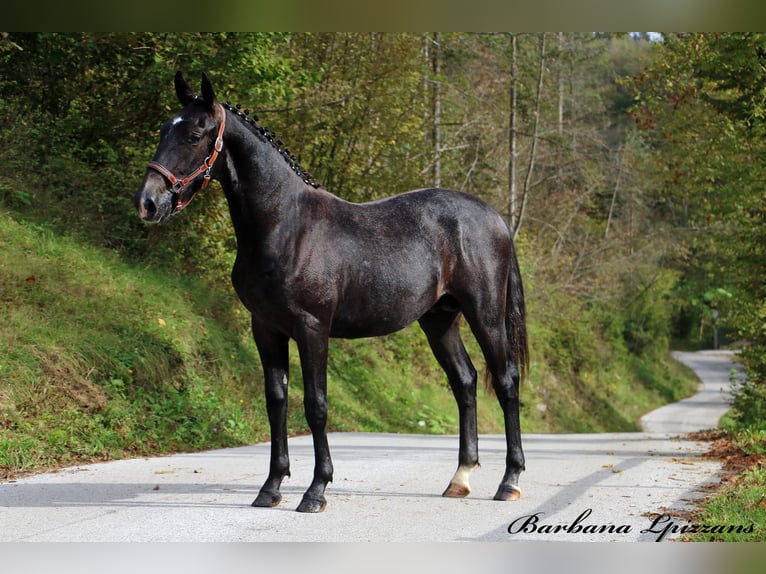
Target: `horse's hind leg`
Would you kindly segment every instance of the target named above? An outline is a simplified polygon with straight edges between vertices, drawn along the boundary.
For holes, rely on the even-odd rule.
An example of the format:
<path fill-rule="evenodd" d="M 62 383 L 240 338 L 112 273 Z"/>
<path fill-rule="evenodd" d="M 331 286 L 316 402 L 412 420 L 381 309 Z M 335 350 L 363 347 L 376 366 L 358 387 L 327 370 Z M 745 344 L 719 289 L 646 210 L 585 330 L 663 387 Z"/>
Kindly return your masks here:
<path fill-rule="evenodd" d="M 521 440 L 519 413 L 519 372 L 511 357 L 508 335 L 501 314 L 499 321 L 493 317 L 482 322 L 480 313 L 475 315 L 469 311 L 465 313 L 468 321 L 485 357 L 492 380 L 493 388 L 504 413 L 505 431 L 507 447 L 506 466 L 505 473 L 494 497 L 495 500 L 516 500 L 520 498 L 521 491 L 518 485 L 520 473 L 525 469 L 525 462 Z"/>
<path fill-rule="evenodd" d="M 290 475 L 287 436 L 288 357 L 288 338 L 260 328 L 253 322 L 253 331 L 264 371 L 266 402 L 271 432 L 271 457 L 269 475 L 252 505 L 256 507 L 275 507 L 281 502 L 280 487 L 284 477 Z"/>
<path fill-rule="evenodd" d="M 458 468 L 443 495 L 449 497 L 464 497 L 470 493 L 469 476 L 478 466 L 477 422 L 476 409 L 476 389 L 477 375 L 460 337 L 459 328 L 459 313 L 435 310 L 423 316 L 419 322 L 427 337 L 436 359 L 444 370 L 458 405 L 460 430 Z"/>

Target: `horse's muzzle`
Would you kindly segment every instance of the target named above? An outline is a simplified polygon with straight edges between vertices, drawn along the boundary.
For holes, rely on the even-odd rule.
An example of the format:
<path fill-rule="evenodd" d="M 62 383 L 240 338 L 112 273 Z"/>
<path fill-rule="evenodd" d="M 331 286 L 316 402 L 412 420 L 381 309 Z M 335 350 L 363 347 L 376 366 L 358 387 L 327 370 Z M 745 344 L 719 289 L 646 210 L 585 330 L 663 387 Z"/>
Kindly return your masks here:
<path fill-rule="evenodd" d="M 144 184 L 134 196 L 134 205 L 140 218 L 145 221 L 158 223 L 167 220 L 174 212 L 173 199 L 174 194 L 166 189 L 164 185 L 158 185 L 152 181 L 154 178 L 148 177 Z"/>
<path fill-rule="evenodd" d="M 140 218 L 145 221 L 152 221 L 156 212 L 156 205 L 153 199 L 146 197 L 140 192 L 135 195 L 134 202 Z"/>

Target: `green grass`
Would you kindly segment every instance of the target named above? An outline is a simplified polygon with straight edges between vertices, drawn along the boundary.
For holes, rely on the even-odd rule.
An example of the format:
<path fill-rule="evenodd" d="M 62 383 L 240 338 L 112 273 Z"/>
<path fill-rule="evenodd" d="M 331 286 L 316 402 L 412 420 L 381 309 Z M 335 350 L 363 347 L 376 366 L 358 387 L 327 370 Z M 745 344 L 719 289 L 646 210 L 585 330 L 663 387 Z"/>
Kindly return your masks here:
<path fill-rule="evenodd" d="M 598 322 L 585 311 L 574 307 L 570 312 L 565 308 L 558 310 L 558 320 L 549 322 L 535 320 L 536 308 L 529 305 L 529 329 L 532 352 L 532 362 L 529 379 L 522 391 L 522 428 L 529 432 L 628 432 L 641 430 L 639 420 L 642 415 L 662 405 L 695 394 L 699 383 L 693 371 L 671 359 L 668 354 L 649 353 L 640 355 L 631 354 L 620 339 L 607 336 L 599 331 Z M 551 315 L 551 311 L 540 312 Z"/>
<path fill-rule="evenodd" d="M 245 444 L 269 439 L 259 360 L 248 329 L 248 319 L 231 288 L 213 287 L 199 278 L 126 262 L 118 254 L 88 245 L 0 209 L 0 477 L 83 462 Z M 639 415 L 665 402 L 693 392 L 696 382 L 666 358 L 636 357 L 598 334 L 598 326 L 577 316 L 574 333 L 558 332 L 535 321 L 533 305 L 529 306 L 533 361 L 530 376 L 521 389 L 523 432 L 567 432 L 636 430 Z M 430 433 L 458 433 L 457 408 L 446 381 L 417 325 L 386 338 L 331 342 L 328 370 L 330 430 Z M 289 429 L 293 435 L 308 432 L 302 409 L 302 384 L 296 348 L 291 346 Z M 480 389 L 478 398 L 479 432 L 502 433 L 502 416 L 495 397 Z M 475 341 L 468 335 L 466 345 L 480 372 L 484 368 Z"/>
<path fill-rule="evenodd" d="M 250 335 L 247 316 L 230 288 L 212 287 L 199 279 L 125 263 L 117 254 L 85 245 L 47 227 L 0 213 L 0 377 L 0 474 L 12 475 L 86 461 L 245 444 L 269 439 L 260 363 Z M 421 332 L 414 326 L 389 337 L 374 340 L 332 341 L 329 366 L 330 430 L 362 430 L 400 432 L 457 432 L 456 406 Z M 295 434 L 309 432 L 302 412 L 302 383 L 296 347 L 291 344 L 291 370 L 289 428 Z M 491 396 L 486 401 L 484 430 L 501 430 L 500 410 Z"/>
<path fill-rule="evenodd" d="M 40 225 L 16 222 L 3 213 L 0 217 L 0 373 L 0 467 L 9 472 L 20 472 L 94 458 L 98 459 L 235 444 L 264 438 L 263 413 L 249 407 L 254 401 L 253 375 L 258 369 L 254 348 L 244 343 L 235 316 L 198 281 L 125 265 L 114 254 L 83 246 Z"/>
<path fill-rule="evenodd" d="M 766 431 L 741 430 L 732 434 L 731 438 L 737 447 L 741 449 L 744 455 L 754 457 L 755 461 L 750 468 L 718 491 L 695 513 L 693 524 L 709 526 L 710 532 L 688 535 L 689 541 L 761 542 L 766 541 L 766 468 L 764 464 L 766 452 Z"/>

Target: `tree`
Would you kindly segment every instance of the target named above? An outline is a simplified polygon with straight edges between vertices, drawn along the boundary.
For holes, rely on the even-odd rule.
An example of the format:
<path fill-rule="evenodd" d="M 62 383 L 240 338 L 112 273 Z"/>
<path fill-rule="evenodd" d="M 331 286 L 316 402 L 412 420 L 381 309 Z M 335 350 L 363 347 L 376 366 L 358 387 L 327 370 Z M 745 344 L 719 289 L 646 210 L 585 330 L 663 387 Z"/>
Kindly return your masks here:
<path fill-rule="evenodd" d="M 292 93 L 270 109 L 260 109 L 261 115 L 299 155 L 304 166 L 333 193 L 350 200 L 368 200 L 422 186 L 421 172 L 429 154 L 424 131 L 425 99 L 423 95 L 422 38 L 413 34 L 353 33 L 330 33 L 310 34 L 291 34 L 285 53 L 295 74 Z"/>
<path fill-rule="evenodd" d="M 431 162 L 432 178 L 432 185 L 437 188 L 441 187 L 441 147 L 442 143 L 441 132 L 441 65 L 442 57 L 440 53 L 441 47 L 441 33 L 435 32 L 424 37 L 424 50 L 427 66 L 430 70 L 430 77 L 426 77 L 426 86 L 429 97 L 429 113 L 425 118 L 425 122 L 431 126 L 431 143 L 433 150 L 433 158 Z"/>
<path fill-rule="evenodd" d="M 654 176 L 661 180 L 659 199 L 667 216 L 684 236 L 688 256 L 680 262 L 687 298 L 697 302 L 696 320 L 701 323 L 708 312 L 703 308 L 706 294 L 721 290 L 734 294 L 728 304 L 722 299 L 721 319 L 728 328 L 751 343 L 744 353 L 753 384 L 740 402 L 743 412 L 748 411 L 748 424 L 761 424 L 766 414 L 766 380 L 765 277 L 766 219 L 762 193 L 766 152 L 766 131 L 761 120 L 765 112 L 766 83 L 763 78 L 763 61 L 766 54 L 766 35 L 753 33 L 668 34 L 657 61 L 637 82 L 640 99 L 634 115 L 654 153 Z M 683 310 L 688 318 L 691 311 L 688 304 Z"/>
<path fill-rule="evenodd" d="M 638 178 L 646 150 L 658 145 L 657 135 L 633 138 L 624 119 L 630 96 L 620 78 L 635 71 L 650 43 L 617 36 L 585 34 L 435 34 L 339 33 L 229 34 L 225 33 L 47 34 L 11 34 L 0 38 L 0 116 L 8 127 L 0 135 L 6 154 L 0 169 L 0 196 L 65 229 L 134 257 L 145 257 L 183 272 L 203 273 L 225 285 L 234 249 L 224 198 L 213 184 L 193 207 L 199 216 L 176 218 L 166 227 L 143 227 L 135 216 L 130 197 L 155 147 L 158 128 L 178 107 L 169 81 L 177 68 L 192 76 L 204 69 L 210 73 L 221 99 L 241 103 L 272 129 L 311 174 L 332 192 L 352 201 L 365 201 L 432 184 L 464 190 L 481 197 L 497 208 L 515 230 L 530 284 L 530 305 L 552 318 L 577 308 L 604 309 L 604 325 L 621 323 L 607 317 L 632 316 L 619 327 L 636 349 L 643 347 L 659 321 L 645 321 L 649 306 L 635 301 L 661 301 L 666 278 L 656 269 L 664 247 L 649 228 L 658 212 L 649 204 L 659 201 Z M 669 220 L 679 204 L 678 194 L 667 194 L 662 215 Z M 28 186 L 18 176 L 34 171 L 39 178 Z"/>
<path fill-rule="evenodd" d="M 146 253 L 146 239 L 159 243 L 148 250 L 155 258 L 169 242 L 163 240 L 169 233 L 198 236 L 200 222 L 188 217 L 173 223 L 173 228 L 147 228 L 136 219 L 131 200 L 131 190 L 136 188 L 155 147 L 159 127 L 178 106 L 172 87 L 172 76 L 179 67 L 194 75 L 202 70 L 215 70 L 214 77 L 222 86 L 252 85 L 253 79 L 267 79 L 276 87 L 285 82 L 284 67 L 272 48 L 278 36 L 266 34 L 80 33 L 15 33 L 4 36 L 4 45 L 16 47 L 2 54 L 5 61 L 0 74 L 0 115 L 8 127 L 0 135 L 0 143 L 8 152 L 0 170 L 9 187 L 29 190 L 28 207 L 41 217 L 90 240 L 138 256 Z M 174 242 L 189 247 L 166 248 L 163 257 L 178 258 L 192 265 L 206 265 L 221 248 L 222 237 L 206 234 L 205 244 L 198 241 Z M 35 181 L 20 181 L 20 174 L 35 173 Z M 259 87 L 260 95 L 269 91 Z M 258 66 L 249 71 L 247 65 Z"/>

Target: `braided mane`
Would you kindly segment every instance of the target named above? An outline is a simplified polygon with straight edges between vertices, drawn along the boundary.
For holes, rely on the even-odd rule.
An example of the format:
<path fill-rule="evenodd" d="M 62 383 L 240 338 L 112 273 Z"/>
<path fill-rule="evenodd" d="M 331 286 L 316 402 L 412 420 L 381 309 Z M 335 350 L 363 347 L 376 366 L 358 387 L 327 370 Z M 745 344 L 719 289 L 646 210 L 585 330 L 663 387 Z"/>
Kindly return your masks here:
<path fill-rule="evenodd" d="M 223 107 L 235 114 L 253 133 L 261 137 L 270 143 L 279 153 L 285 160 L 290 168 L 305 181 L 303 182 L 317 189 L 320 185 L 298 162 L 297 158 L 286 149 L 282 141 L 277 139 L 276 133 L 262 126 L 258 125 L 258 116 L 254 114 L 250 115 L 248 108 L 241 112 L 241 104 L 233 106 L 229 100 L 225 103 L 222 103 Z"/>

